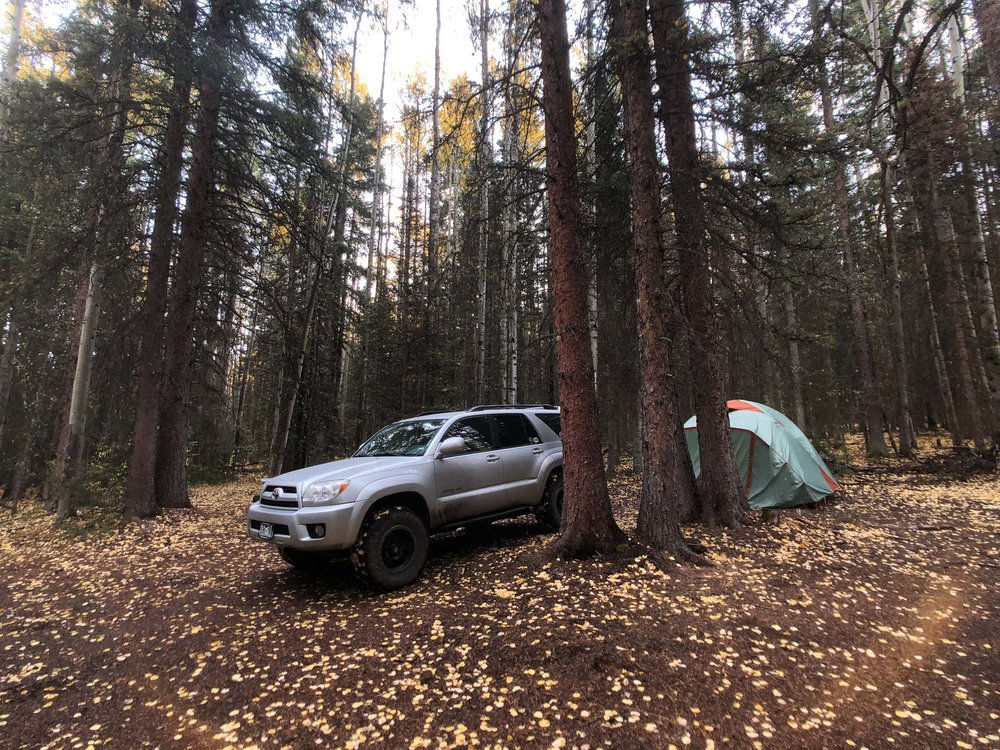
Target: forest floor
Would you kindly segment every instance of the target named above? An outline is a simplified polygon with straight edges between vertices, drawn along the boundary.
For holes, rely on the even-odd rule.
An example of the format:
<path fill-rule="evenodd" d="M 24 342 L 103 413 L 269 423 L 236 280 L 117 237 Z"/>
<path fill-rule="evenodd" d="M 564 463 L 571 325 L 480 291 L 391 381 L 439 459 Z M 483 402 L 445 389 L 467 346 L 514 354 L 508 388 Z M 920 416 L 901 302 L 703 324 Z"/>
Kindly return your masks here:
<path fill-rule="evenodd" d="M 927 448 L 919 461 L 856 466 L 835 503 L 735 534 L 692 527 L 688 532 L 708 545 L 715 567 L 660 570 L 642 556 L 547 564 L 541 554 L 552 539 L 526 520 L 504 522 L 474 533 L 458 532 L 435 541 L 427 569 L 416 585 L 391 595 L 372 595 L 359 589 L 346 563 L 312 577 L 289 569 L 272 548 L 246 538 L 243 520 L 252 482 L 195 488 L 195 508 L 118 530 L 87 510 L 79 522 L 53 531 L 50 518 L 29 503 L 15 518 L 0 512 L 0 748 L 94 748 L 353 747 L 368 743 L 386 747 L 772 748 L 867 747 L 934 748 L 1000 746 L 1000 475 L 944 450 Z M 617 514 L 628 529 L 636 522 L 637 480 L 625 474 L 612 485 Z"/>

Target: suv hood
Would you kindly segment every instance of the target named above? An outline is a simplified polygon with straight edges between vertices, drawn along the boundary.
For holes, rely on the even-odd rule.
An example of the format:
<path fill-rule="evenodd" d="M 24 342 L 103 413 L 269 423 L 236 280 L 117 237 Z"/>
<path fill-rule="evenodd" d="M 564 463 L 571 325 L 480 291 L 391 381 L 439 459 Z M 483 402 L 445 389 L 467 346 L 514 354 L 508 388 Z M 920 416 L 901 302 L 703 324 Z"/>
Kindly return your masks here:
<path fill-rule="evenodd" d="M 284 473 L 264 480 L 266 485 L 293 485 L 302 486 L 319 481 L 336 479 L 353 480 L 389 469 L 398 470 L 403 467 L 426 460 L 426 456 L 405 456 L 401 457 L 387 456 L 374 457 L 352 458 L 312 466 Z"/>

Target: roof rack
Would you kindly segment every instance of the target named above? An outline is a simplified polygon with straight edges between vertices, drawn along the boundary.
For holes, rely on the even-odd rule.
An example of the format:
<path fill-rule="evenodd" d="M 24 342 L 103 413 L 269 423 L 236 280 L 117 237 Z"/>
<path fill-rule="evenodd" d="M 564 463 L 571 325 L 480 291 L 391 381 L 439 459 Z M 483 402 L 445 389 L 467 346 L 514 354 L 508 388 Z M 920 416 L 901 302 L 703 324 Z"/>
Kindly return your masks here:
<path fill-rule="evenodd" d="M 434 409 L 427 411 L 422 412 L 414 416 L 416 417 L 420 417 L 432 415 L 449 413 L 453 413 L 457 410 L 451 408 L 443 407 L 442 408 Z"/>
<path fill-rule="evenodd" d="M 468 411 L 473 412 L 503 409 L 534 409 L 555 410 L 559 408 L 551 404 L 539 403 L 533 404 L 505 404 L 479 405 L 469 408 Z"/>

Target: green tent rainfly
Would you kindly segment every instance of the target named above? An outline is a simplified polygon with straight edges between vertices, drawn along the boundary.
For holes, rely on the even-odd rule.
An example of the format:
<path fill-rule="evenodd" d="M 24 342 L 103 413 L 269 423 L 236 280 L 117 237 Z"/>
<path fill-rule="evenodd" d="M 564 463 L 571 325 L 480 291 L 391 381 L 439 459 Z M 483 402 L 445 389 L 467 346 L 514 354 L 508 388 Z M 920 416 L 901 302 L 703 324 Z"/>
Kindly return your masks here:
<path fill-rule="evenodd" d="M 802 431 L 785 415 L 763 404 L 741 400 L 729 400 L 728 405 L 734 452 L 751 507 L 756 509 L 789 507 L 817 502 L 836 490 L 838 486 L 829 469 Z M 694 465 L 695 474 L 700 477 L 701 467 L 696 418 L 692 417 L 684 425 L 688 449 Z"/>

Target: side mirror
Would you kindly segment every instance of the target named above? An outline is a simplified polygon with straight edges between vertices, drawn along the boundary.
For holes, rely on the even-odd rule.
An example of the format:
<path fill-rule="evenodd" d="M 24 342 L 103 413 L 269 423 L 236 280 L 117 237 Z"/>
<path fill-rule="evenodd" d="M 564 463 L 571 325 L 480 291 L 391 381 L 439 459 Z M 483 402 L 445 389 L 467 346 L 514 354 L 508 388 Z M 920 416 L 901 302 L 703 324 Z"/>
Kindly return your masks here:
<path fill-rule="evenodd" d="M 439 446 L 437 458 L 442 458 L 461 454 L 466 452 L 467 448 L 466 441 L 460 437 L 452 437 L 444 440 Z"/>

